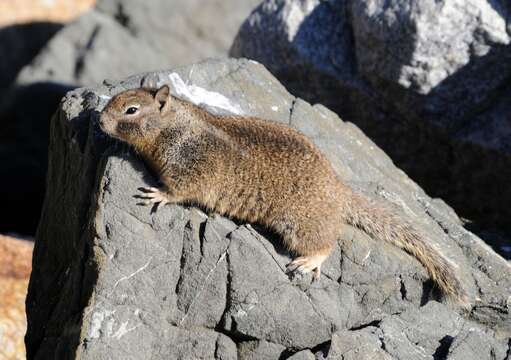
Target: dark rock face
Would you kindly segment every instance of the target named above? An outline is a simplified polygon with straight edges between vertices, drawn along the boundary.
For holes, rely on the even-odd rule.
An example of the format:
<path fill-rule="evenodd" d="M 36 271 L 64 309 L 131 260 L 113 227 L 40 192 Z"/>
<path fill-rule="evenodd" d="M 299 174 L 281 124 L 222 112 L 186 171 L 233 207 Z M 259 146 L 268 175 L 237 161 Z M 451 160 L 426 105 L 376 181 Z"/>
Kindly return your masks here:
<path fill-rule="evenodd" d="M 511 174 L 511 130 L 509 102 L 510 94 L 511 58 L 509 8 L 504 1 L 428 1 L 267 0 L 262 3 L 243 24 L 231 48 L 231 55 L 255 59 L 265 65 L 294 94 L 314 103 L 322 103 L 345 119 L 358 125 L 404 170 L 433 196 L 444 198 L 465 217 L 474 221 L 478 226 L 511 230 L 510 215 L 511 189 L 508 185 Z"/>
<path fill-rule="evenodd" d="M 2 206 L 0 210 L 0 231 L 17 231 L 25 233 L 34 233 L 38 222 L 44 197 L 48 147 L 48 137 L 50 117 L 58 106 L 61 99 L 72 87 L 59 84 L 39 83 L 20 87 L 12 92 L 9 99 L 4 98 L 5 110 L 0 112 L 0 118 L 2 129 L 0 137 L 0 170 Z M 41 116 L 45 114 L 49 117 Z"/>
<path fill-rule="evenodd" d="M 457 215 L 444 202 L 430 198 L 360 131 L 319 104 L 314 106 L 290 95 L 264 67 L 249 60 L 209 61 L 176 70 L 186 83 L 224 94 L 245 113 L 291 125 L 309 136 L 329 158 L 341 178 L 369 197 L 385 202 L 427 234 L 430 240 L 459 266 L 463 282 L 475 300 L 475 308 L 466 316 L 461 316 L 451 307 L 440 302 L 423 268 L 413 257 L 347 226 L 339 245 L 324 265 L 322 280 L 311 284 L 311 276 L 290 278 L 283 272 L 291 256 L 282 249 L 278 238 L 255 225 L 240 224 L 216 215 L 207 215 L 195 208 L 171 205 L 152 214 L 149 208 L 137 206 L 136 188 L 156 183 L 141 161 L 125 146 L 111 140 L 99 130 L 96 121 L 109 96 L 140 85 L 141 76 L 99 87 L 78 89 L 68 93 L 51 123 L 48 188 L 38 232 L 27 304 L 28 328 L 26 339 L 28 358 L 135 359 L 440 359 L 504 359 L 509 350 L 511 266 L 474 235 L 464 229 Z M 154 75 L 164 79 L 169 73 L 163 72 Z"/>
<path fill-rule="evenodd" d="M 0 148 L 1 177 L 4 185 L 0 190 L 4 205 L 0 214 L 0 231 L 33 234 L 36 228 L 44 195 L 44 181 L 46 165 L 48 123 L 60 100 L 70 88 L 100 83 L 107 79 L 120 79 L 135 73 L 168 68 L 191 63 L 210 57 L 226 57 L 230 45 L 242 21 L 257 4 L 258 0 L 131 1 L 103 0 L 98 2 L 96 7 L 59 31 L 61 24 L 35 24 L 4 29 L 0 34 L 0 51 L 3 55 L 0 64 L 0 121 L 2 125 L 2 141 Z M 11 209 L 19 207 L 20 202 L 24 204 L 24 217 Z M 12 192 L 13 185 L 18 185 L 26 190 L 21 194 Z"/>

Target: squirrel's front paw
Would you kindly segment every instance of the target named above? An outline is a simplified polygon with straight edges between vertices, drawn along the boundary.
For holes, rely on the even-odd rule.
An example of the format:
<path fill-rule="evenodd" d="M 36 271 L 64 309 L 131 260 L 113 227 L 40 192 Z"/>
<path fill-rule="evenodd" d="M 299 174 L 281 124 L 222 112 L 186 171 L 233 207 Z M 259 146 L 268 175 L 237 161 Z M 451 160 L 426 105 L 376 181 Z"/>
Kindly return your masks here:
<path fill-rule="evenodd" d="M 164 190 L 158 188 L 152 187 L 140 187 L 139 189 L 143 194 L 136 197 L 145 200 L 139 203 L 141 205 L 156 205 L 155 211 L 159 210 L 159 207 L 164 205 L 170 203 L 168 195 Z"/>

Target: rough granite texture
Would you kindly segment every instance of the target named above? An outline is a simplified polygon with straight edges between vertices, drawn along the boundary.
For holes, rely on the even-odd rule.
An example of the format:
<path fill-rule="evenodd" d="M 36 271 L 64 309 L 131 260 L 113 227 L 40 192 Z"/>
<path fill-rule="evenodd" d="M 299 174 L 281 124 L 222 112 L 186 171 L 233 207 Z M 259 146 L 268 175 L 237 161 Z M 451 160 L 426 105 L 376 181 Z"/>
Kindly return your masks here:
<path fill-rule="evenodd" d="M 389 155 L 396 163 L 431 194 L 446 200 L 464 217 L 472 220 L 474 229 L 502 229 L 511 234 L 511 207 L 511 188 L 508 184 L 511 177 L 511 117 L 509 80 L 511 76 L 511 35 L 509 2 L 502 0 L 328 0 L 265 0 L 248 18 L 242 26 L 231 48 L 231 56 L 251 58 L 263 64 L 294 94 L 314 103 L 322 103 L 348 121 L 355 123 Z"/>
<path fill-rule="evenodd" d="M 131 150 L 102 134 L 96 121 L 109 96 L 139 85 L 141 76 L 135 76 L 119 83 L 75 90 L 67 94 L 52 121 L 49 154 L 48 187 L 35 247 L 33 268 L 27 301 L 28 329 L 26 339 L 28 359 L 443 359 L 509 359 L 511 330 L 511 266 L 473 234 L 463 228 L 454 211 L 443 202 L 428 196 L 354 125 L 345 122 L 321 105 L 313 106 L 291 95 L 263 66 L 248 60 L 211 60 L 176 70 L 186 82 L 223 94 L 240 106 L 244 113 L 287 124 L 307 134 L 329 158 L 341 178 L 368 196 L 386 203 L 410 221 L 459 266 L 462 279 L 473 298 L 478 298 L 470 314 L 460 315 L 455 308 L 441 302 L 423 267 L 412 256 L 348 226 L 333 254 L 326 260 L 321 280 L 311 284 L 311 275 L 291 279 L 283 272 L 291 256 L 282 249 L 278 238 L 254 224 L 240 223 L 190 207 L 171 205 L 153 213 L 134 198 L 138 187 L 156 184 L 155 179 Z"/>

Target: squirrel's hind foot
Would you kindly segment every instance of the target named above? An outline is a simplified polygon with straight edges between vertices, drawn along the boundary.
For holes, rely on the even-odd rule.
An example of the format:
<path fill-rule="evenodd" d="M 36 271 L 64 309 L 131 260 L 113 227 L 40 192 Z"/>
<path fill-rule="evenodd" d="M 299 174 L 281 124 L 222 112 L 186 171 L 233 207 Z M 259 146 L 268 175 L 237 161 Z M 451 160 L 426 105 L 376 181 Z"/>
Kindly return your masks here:
<path fill-rule="evenodd" d="M 313 273 L 313 280 L 319 280 L 321 273 L 321 265 L 327 257 L 328 255 L 317 254 L 319 255 L 304 256 L 298 257 L 288 264 L 287 267 L 286 272 L 290 273 L 293 272 L 298 272 L 304 274 L 311 272 Z"/>

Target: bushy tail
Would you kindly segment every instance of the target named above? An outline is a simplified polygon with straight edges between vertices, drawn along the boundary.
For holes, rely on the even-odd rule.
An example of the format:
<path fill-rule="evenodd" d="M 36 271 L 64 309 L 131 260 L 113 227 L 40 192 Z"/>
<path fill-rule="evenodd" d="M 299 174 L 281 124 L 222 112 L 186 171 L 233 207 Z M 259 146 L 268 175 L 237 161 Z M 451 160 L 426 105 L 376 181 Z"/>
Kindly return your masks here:
<path fill-rule="evenodd" d="M 373 204 L 366 198 L 349 191 L 346 197 L 343 214 L 345 222 L 362 230 L 374 238 L 384 240 L 404 250 L 418 259 L 425 267 L 433 280 L 447 297 L 453 300 L 461 306 L 466 309 L 470 307 L 467 294 L 458 276 L 455 266 L 436 249 L 431 245 L 427 243 L 423 237 L 409 224 L 405 221 L 399 218 L 390 211 L 380 206 Z"/>

